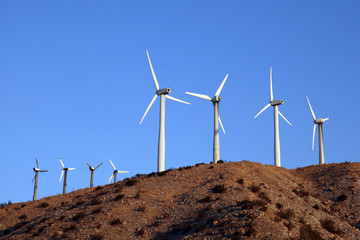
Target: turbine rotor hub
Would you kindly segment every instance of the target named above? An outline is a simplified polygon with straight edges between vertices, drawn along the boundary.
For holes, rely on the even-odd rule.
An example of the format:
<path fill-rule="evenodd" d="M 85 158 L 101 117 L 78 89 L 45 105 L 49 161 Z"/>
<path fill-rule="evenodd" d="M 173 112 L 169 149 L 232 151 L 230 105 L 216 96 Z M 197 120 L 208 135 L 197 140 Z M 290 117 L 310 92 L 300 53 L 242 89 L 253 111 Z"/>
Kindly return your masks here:
<path fill-rule="evenodd" d="M 285 102 L 282 100 L 272 100 L 274 101 L 270 101 L 270 103 L 272 106 L 281 105 Z"/>
<path fill-rule="evenodd" d="M 322 118 L 314 120 L 314 123 L 317 124 L 323 124 L 325 122 L 324 119 L 320 119 Z"/>
<path fill-rule="evenodd" d="M 156 94 L 159 95 L 163 95 L 171 93 L 171 89 L 169 88 L 162 88 L 164 89 L 160 89 L 156 91 Z"/>
<path fill-rule="evenodd" d="M 213 103 L 218 102 L 222 101 L 221 100 L 220 96 L 214 96 L 211 100 Z"/>

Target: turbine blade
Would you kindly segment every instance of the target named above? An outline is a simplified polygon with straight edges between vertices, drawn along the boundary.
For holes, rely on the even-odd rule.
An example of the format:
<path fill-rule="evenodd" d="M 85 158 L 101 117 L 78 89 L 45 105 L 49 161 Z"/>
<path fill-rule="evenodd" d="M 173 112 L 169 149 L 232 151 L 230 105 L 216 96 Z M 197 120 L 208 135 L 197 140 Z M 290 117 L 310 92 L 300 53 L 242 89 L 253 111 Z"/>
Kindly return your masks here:
<path fill-rule="evenodd" d="M 314 150 L 314 145 L 315 137 L 316 125 L 318 124 L 314 124 L 313 130 L 313 134 L 312 145 L 312 150 Z"/>
<path fill-rule="evenodd" d="M 184 101 L 170 96 L 169 95 L 165 95 L 166 98 L 176 101 L 182 103 L 187 104 L 191 104 L 189 103 Z"/>
<path fill-rule="evenodd" d="M 59 158 L 60 162 L 63 168 L 65 168 L 65 167 L 60 157 Z"/>
<path fill-rule="evenodd" d="M 32 181 L 32 183 L 33 183 L 36 177 L 36 175 L 35 175 Z"/>
<path fill-rule="evenodd" d="M 129 171 L 117 171 L 117 173 L 129 173 Z"/>
<path fill-rule="evenodd" d="M 97 166 L 94 170 L 95 170 L 100 167 L 103 163 L 103 162 Z"/>
<path fill-rule="evenodd" d="M 312 108 L 308 97 L 307 98 L 308 104 L 310 108 L 313 118 L 314 122 L 316 119 L 314 112 Z"/>
<path fill-rule="evenodd" d="M 207 100 L 210 100 L 211 102 L 211 98 L 209 96 L 202 94 L 193 93 L 189 92 L 184 92 L 187 94 L 197 97 Z"/>
<path fill-rule="evenodd" d="M 278 112 L 279 114 L 288 124 L 292 126 L 292 125 L 284 116 L 279 110 Z"/>
<path fill-rule="evenodd" d="M 64 172 L 64 170 L 62 170 L 61 176 L 59 181 L 60 183 Z"/>
<path fill-rule="evenodd" d="M 110 182 L 113 177 L 114 173 L 113 172 L 109 180 L 108 179 L 108 184 Z"/>
<path fill-rule="evenodd" d="M 325 118 L 324 120 L 323 118 L 324 122 L 328 120 L 329 120 L 329 118 Z"/>
<path fill-rule="evenodd" d="M 215 96 L 219 96 L 226 81 L 228 77 L 228 74 L 227 74 L 224 79 L 223 81 L 217 90 L 215 94 Z"/>
<path fill-rule="evenodd" d="M 146 51 L 148 59 L 152 74 L 156 89 L 157 90 L 159 90 L 159 85 L 156 78 L 152 65 L 149 55 L 147 49 Z"/>
<path fill-rule="evenodd" d="M 110 159 L 109 160 L 115 172 L 116 169 L 114 165 Z"/>
<path fill-rule="evenodd" d="M 224 134 L 225 134 L 225 132 L 221 119 L 219 115 L 219 122 Z"/>
<path fill-rule="evenodd" d="M 41 170 L 38 172 L 48 172 L 48 170 Z"/>
<path fill-rule="evenodd" d="M 145 112 L 140 122 L 140 124 L 141 124 L 145 117 L 147 113 L 156 99 L 158 95 L 156 94 L 153 98 L 148 106 L 148 107 Z"/>
<path fill-rule="evenodd" d="M 92 167 L 89 163 L 85 162 L 91 169 Z"/>
<path fill-rule="evenodd" d="M 269 107 L 272 105 L 270 103 L 266 105 L 254 118 L 254 119 L 258 116 Z"/>
<path fill-rule="evenodd" d="M 68 168 L 68 170 L 75 170 L 77 168 Z"/>
<path fill-rule="evenodd" d="M 274 100 L 273 99 L 273 94 L 272 79 L 272 67 L 270 67 L 270 101 Z"/>
<path fill-rule="evenodd" d="M 36 165 L 37 163 L 37 168 L 40 169 L 38 161 L 36 157 L 35 156 Z"/>

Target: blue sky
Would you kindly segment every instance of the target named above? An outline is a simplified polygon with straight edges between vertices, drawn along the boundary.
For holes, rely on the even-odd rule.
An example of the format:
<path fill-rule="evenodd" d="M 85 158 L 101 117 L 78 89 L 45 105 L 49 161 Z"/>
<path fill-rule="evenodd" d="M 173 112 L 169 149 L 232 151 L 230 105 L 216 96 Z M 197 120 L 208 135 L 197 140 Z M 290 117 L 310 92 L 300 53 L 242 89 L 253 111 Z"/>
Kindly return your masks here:
<path fill-rule="evenodd" d="M 119 170 L 129 170 L 130 174 L 119 174 L 118 180 L 138 174 L 156 171 L 159 112 L 159 98 L 154 104 L 141 126 L 140 120 L 155 92 L 154 85 L 146 55 L 148 49 L 160 88 L 170 87 L 172 96 L 192 103 L 188 105 L 166 100 L 166 169 L 196 164 L 202 162 L 208 163 L 212 160 L 213 108 L 211 103 L 185 94 L 186 91 L 213 95 L 228 72 L 229 76 L 221 94 L 220 114 L 227 134 L 220 134 L 221 159 L 228 161 L 248 160 L 273 165 L 273 108 L 268 109 L 254 121 L 253 117 L 269 102 L 269 67 L 273 67 L 274 98 L 285 102 L 279 109 L 293 125 L 292 127 L 280 118 L 281 165 L 287 169 L 318 164 L 318 143 L 316 134 L 315 151 L 311 150 L 313 121 L 306 100 L 308 95 L 317 117 L 330 118 L 324 125 L 325 163 L 334 163 L 346 161 L 356 162 L 360 153 L 358 138 L 360 134 L 358 98 L 360 74 L 360 3 L 355 1 L 118 1 L 0 1 L 0 153 L 2 170 L 0 176 L 1 191 L 0 202 L 32 200 L 34 157 L 38 158 L 41 168 L 50 171 L 39 175 L 38 198 L 62 193 L 62 185 L 59 181 L 61 166 L 58 160 L 59 155 L 68 167 L 76 167 L 68 176 L 68 191 L 89 187 L 90 172 L 84 162 L 95 165 L 105 162 L 95 173 L 94 185 L 106 185 L 112 171 L 108 159 L 112 160 Z"/>

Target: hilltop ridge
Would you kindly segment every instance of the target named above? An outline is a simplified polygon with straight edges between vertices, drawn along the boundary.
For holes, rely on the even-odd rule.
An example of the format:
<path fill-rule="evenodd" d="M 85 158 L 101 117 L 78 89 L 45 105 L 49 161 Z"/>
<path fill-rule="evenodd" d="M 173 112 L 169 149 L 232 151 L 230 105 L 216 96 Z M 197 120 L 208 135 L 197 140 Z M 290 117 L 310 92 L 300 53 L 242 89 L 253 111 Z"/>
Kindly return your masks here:
<path fill-rule="evenodd" d="M 347 163 L 316 165 L 290 170 L 284 168 L 247 161 L 212 164 L 202 164 L 145 175 L 141 175 L 113 184 L 78 190 L 67 194 L 48 197 L 32 202 L 11 204 L 0 208 L 0 239 L 360 239 L 360 206 L 359 202 L 360 180 L 360 163 Z"/>

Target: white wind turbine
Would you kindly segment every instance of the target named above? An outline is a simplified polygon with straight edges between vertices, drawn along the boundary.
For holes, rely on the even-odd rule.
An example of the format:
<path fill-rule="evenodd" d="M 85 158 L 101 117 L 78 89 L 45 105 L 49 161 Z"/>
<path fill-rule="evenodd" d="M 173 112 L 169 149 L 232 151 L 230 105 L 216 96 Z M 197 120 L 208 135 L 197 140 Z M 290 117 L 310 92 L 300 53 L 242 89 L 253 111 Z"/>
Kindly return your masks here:
<path fill-rule="evenodd" d="M 114 176 L 114 183 L 118 182 L 117 181 L 117 173 L 129 173 L 129 171 L 118 171 L 114 165 L 111 160 L 109 160 L 114 170 L 109 180 L 108 181 L 109 183 Z"/>
<path fill-rule="evenodd" d="M 37 200 L 36 199 L 37 190 L 38 178 L 38 173 L 41 172 L 48 172 L 48 170 L 40 170 L 39 164 L 37 159 L 35 156 L 36 165 L 37 163 L 37 168 L 33 168 L 33 169 L 35 173 L 35 175 L 32 181 L 33 183 L 35 180 L 34 188 L 33 201 Z"/>
<path fill-rule="evenodd" d="M 195 93 L 188 92 L 184 92 L 187 94 L 207 100 L 213 102 L 214 110 L 214 129 L 213 150 L 213 162 L 216 163 L 219 159 L 220 161 L 220 154 L 219 133 L 219 122 L 221 126 L 224 133 L 225 135 L 225 131 L 219 115 L 219 108 L 220 96 L 219 96 L 226 81 L 228 77 L 228 74 L 227 74 L 213 97 L 211 98 L 207 95 Z"/>
<path fill-rule="evenodd" d="M 93 179 L 94 171 L 98 168 L 103 164 L 103 162 L 96 167 L 97 168 L 92 167 L 89 163 L 85 162 L 89 167 L 89 169 L 91 172 L 90 187 L 91 189 L 93 186 Z"/>
<path fill-rule="evenodd" d="M 307 99 L 313 118 L 314 122 L 313 135 L 312 146 L 312 150 L 314 150 L 314 145 L 315 135 L 316 125 L 318 125 L 319 144 L 319 164 L 323 164 L 325 163 L 324 159 L 323 140 L 323 136 L 322 125 L 325 121 L 329 120 L 329 118 L 321 119 L 323 118 L 316 119 L 314 112 L 312 108 L 308 96 Z"/>
<path fill-rule="evenodd" d="M 280 115 L 287 123 L 291 125 L 291 124 L 278 109 L 278 106 L 283 104 L 285 102 L 282 100 L 273 100 L 272 78 L 272 67 L 270 67 L 270 101 L 254 118 L 254 119 L 258 116 L 269 107 L 272 106 L 274 107 L 274 161 L 275 165 L 279 167 L 281 166 L 280 155 L 280 147 L 279 130 L 279 126 L 278 115 Z"/>
<path fill-rule="evenodd" d="M 156 171 L 161 172 L 165 170 L 165 98 L 166 98 L 183 103 L 187 104 L 191 104 L 189 103 L 170 96 L 168 95 L 171 91 L 171 89 L 167 88 L 165 88 L 159 89 L 159 85 L 154 72 L 148 52 L 149 51 L 146 51 L 149 63 L 153 78 L 156 90 L 156 94 L 155 95 L 148 106 L 140 122 L 140 124 L 141 124 L 145 117 L 147 113 L 158 96 L 160 96 L 160 119 L 159 130 L 158 151 L 158 167 Z"/>
<path fill-rule="evenodd" d="M 67 193 L 66 192 L 67 180 L 67 171 L 71 170 L 75 170 L 75 168 L 65 168 L 65 167 L 60 157 L 59 158 L 60 162 L 63 168 L 59 182 L 61 182 L 62 177 L 65 171 L 64 179 L 63 188 L 63 194 Z"/>

